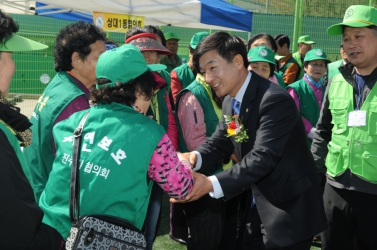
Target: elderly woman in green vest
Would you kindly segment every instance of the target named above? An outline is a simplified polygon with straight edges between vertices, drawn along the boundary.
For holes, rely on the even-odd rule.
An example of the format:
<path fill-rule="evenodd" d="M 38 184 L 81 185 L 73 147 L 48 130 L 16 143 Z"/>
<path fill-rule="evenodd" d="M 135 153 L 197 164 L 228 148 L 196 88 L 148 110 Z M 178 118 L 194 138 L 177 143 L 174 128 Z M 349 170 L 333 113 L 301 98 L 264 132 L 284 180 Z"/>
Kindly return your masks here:
<path fill-rule="evenodd" d="M 325 52 L 320 49 L 313 49 L 308 51 L 304 59 L 303 65 L 306 72 L 301 80 L 297 81 L 292 84 L 287 86 L 287 90 L 294 100 L 303 120 L 307 134 L 309 147 L 311 145 L 317 121 L 318 121 L 321 107 L 325 90 L 325 85 L 323 85 L 323 77 L 326 72 L 328 63 L 331 61 L 327 59 Z"/>
<path fill-rule="evenodd" d="M 125 219 L 141 230 L 145 220 L 153 183 L 156 182 L 168 195 L 182 199 L 191 191 L 193 184 L 193 178 L 190 173 L 180 161 L 170 140 L 162 126 L 146 116 L 153 94 L 153 87 L 156 83 L 152 71 L 163 70 L 167 66 L 161 64 L 147 65 L 140 51 L 133 45 L 126 44 L 102 54 L 98 60 L 96 71 L 97 80 L 96 89 L 91 91 L 91 99 L 93 106 L 88 110 L 77 112 L 69 118 L 55 125 L 53 132 L 57 151 L 52 171 L 44 191 L 41 196 L 39 204 L 45 213 L 43 221 L 47 224 L 57 229 L 65 239 L 68 235 L 71 225 L 69 217 L 69 187 L 73 145 L 72 142 L 73 132 L 85 114 L 89 112 L 83 131 L 82 144 L 80 155 L 80 215 L 91 214 L 105 214 Z"/>

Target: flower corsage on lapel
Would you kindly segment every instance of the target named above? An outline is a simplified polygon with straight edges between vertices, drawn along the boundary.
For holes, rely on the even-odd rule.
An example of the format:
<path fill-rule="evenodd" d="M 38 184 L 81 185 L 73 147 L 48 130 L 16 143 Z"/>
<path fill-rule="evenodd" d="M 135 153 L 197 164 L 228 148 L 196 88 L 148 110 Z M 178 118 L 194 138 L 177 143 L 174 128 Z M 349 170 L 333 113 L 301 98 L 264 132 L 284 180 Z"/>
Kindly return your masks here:
<path fill-rule="evenodd" d="M 224 115 L 225 121 L 228 127 L 227 129 L 227 133 L 226 137 L 230 137 L 233 136 L 235 140 L 235 142 L 240 143 L 247 141 L 249 138 L 247 134 L 247 129 L 245 129 L 243 124 L 242 123 L 242 119 L 237 115 L 230 116 L 228 115 Z"/>

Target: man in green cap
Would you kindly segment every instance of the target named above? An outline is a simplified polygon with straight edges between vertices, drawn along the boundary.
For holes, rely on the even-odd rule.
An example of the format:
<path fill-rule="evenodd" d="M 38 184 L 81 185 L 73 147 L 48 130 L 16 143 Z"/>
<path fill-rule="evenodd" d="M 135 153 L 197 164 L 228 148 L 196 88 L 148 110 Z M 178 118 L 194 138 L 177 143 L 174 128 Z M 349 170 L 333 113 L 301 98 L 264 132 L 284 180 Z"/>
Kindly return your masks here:
<path fill-rule="evenodd" d="M 377 9 L 370 6 L 353 5 L 346 10 L 343 21 L 328 28 L 327 33 L 331 35 L 342 35 L 344 50 L 350 63 L 339 68 L 340 74 L 336 75 L 327 87 L 322 108 L 316 129 L 311 149 L 317 166 L 319 177 L 326 179 L 324 198 L 325 210 L 328 222 L 328 229 L 322 233 L 323 249 L 377 249 L 377 159 L 377 88 L 375 84 L 377 79 Z"/>
<path fill-rule="evenodd" d="M 298 40 L 298 51 L 292 54 L 292 56 L 298 63 L 300 67 L 300 72 L 298 78 L 301 79 L 303 78 L 304 72 L 303 63 L 306 53 L 312 49 L 312 44 L 315 44 L 315 42 L 311 40 L 309 35 L 303 35 L 305 36 L 300 36 Z"/>
<path fill-rule="evenodd" d="M 181 65 L 182 65 L 182 59 L 178 56 L 177 51 L 178 53 L 178 43 L 180 39 L 179 39 L 177 34 L 173 32 L 168 32 L 164 34 L 166 41 L 166 48 L 170 50 L 171 54 L 164 57 L 160 60 L 160 63 L 166 65 L 167 67 L 166 71 L 170 72 L 175 68 Z"/>

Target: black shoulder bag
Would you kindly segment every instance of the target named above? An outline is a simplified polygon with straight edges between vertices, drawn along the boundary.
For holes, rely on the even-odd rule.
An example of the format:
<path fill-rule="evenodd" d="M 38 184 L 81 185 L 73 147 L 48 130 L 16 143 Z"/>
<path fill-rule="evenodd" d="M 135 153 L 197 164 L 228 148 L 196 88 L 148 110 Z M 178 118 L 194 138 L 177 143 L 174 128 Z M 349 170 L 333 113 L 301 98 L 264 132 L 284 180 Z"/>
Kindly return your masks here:
<path fill-rule="evenodd" d="M 70 186 L 70 219 L 72 222 L 72 226 L 66 244 L 66 249 L 70 250 L 87 249 L 105 249 L 116 250 L 120 249 L 135 250 L 146 250 L 146 241 L 142 231 L 123 219 L 107 215 L 87 215 L 79 218 L 79 196 L 80 192 L 79 183 L 79 164 L 81 143 L 81 139 L 84 125 L 86 121 L 89 111 L 88 111 L 81 120 L 79 125 L 74 132 L 74 140 Z"/>

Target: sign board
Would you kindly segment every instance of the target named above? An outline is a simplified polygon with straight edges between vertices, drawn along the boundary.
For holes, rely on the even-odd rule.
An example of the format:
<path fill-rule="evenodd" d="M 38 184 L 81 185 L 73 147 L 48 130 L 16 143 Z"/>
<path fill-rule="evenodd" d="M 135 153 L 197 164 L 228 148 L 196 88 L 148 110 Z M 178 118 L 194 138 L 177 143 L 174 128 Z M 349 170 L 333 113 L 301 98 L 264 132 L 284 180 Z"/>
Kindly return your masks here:
<path fill-rule="evenodd" d="M 109 13 L 97 12 L 93 12 L 93 21 L 96 26 L 100 28 L 105 32 L 116 32 L 125 33 L 129 30 L 135 27 L 144 27 L 144 17 L 142 16 L 138 16 L 121 14 Z"/>

